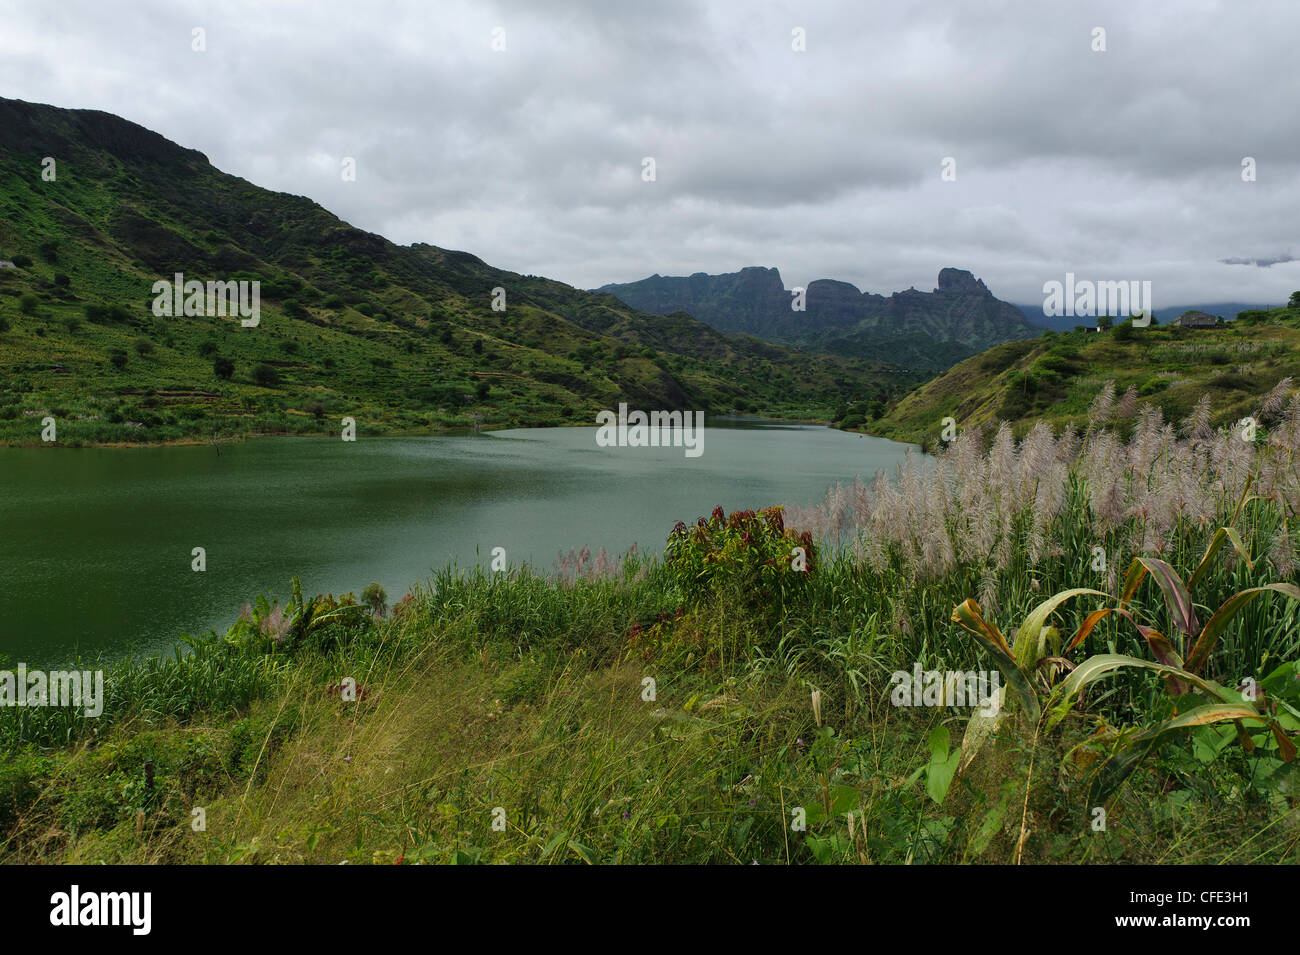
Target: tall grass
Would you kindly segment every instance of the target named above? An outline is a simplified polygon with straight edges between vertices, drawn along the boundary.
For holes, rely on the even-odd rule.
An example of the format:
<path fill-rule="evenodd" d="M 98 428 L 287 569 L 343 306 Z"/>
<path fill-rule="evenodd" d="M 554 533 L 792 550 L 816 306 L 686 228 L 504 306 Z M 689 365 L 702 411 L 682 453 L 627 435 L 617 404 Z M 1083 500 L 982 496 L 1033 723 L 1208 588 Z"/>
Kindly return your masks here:
<path fill-rule="evenodd" d="M 863 661 L 881 657 L 969 669 L 971 648 L 953 636 L 949 619 L 953 606 L 973 596 L 996 618 L 1017 619 L 1046 595 L 1074 586 L 1090 586 L 1117 595 L 1125 568 L 1135 554 L 1158 555 L 1176 567 L 1195 567 L 1216 528 L 1228 524 L 1250 486 L 1236 526 L 1255 559 L 1253 570 L 1226 549 L 1197 591 L 1210 609 L 1244 588 L 1294 577 L 1300 512 L 1300 395 L 1283 402 L 1291 381 L 1285 380 L 1259 403 L 1253 441 L 1243 427 L 1210 428 L 1208 403 L 1202 402 L 1178 430 L 1162 420 L 1158 407 L 1114 401 L 1113 388 L 1104 389 L 1094 404 L 1088 432 L 1055 435 L 1041 422 L 1018 444 L 1004 424 L 990 440 L 976 428 L 962 433 L 928 462 L 909 457 L 894 476 L 837 486 L 817 506 L 786 508 L 787 522 L 839 548 L 839 558 L 816 579 L 806 607 L 794 615 L 805 631 L 832 634 L 863 647 Z M 1209 670 L 1216 678 L 1237 680 L 1260 671 L 1267 661 L 1293 657 L 1300 642 L 1296 603 L 1275 601 L 1250 606 L 1217 649 Z M 1091 639 L 1142 655 L 1141 637 L 1114 624 Z M 1161 632 L 1173 632 L 1162 603 L 1154 598 L 1144 608 Z"/>
<path fill-rule="evenodd" d="M 1000 621 L 1013 621 L 1048 594 L 1081 584 L 1114 593 L 1131 554 L 1157 553 L 1184 570 L 1198 562 L 1214 529 L 1229 520 L 1249 485 L 1237 522 L 1254 567 L 1224 551 L 1196 591 L 1210 608 L 1241 589 L 1294 575 L 1299 490 L 1300 398 L 1281 404 L 1285 386 L 1259 404 L 1256 442 L 1210 427 L 1203 407 L 1178 429 L 1104 390 L 1086 433 L 964 434 L 930 461 L 909 460 L 894 477 L 834 488 L 817 507 L 768 514 L 774 537 L 753 548 L 756 524 L 743 534 L 694 535 L 718 551 L 685 561 L 569 554 L 549 575 L 525 567 L 501 574 L 446 568 L 380 618 L 284 641 L 269 606 L 181 655 L 108 668 L 104 716 L 92 721 L 62 709 L 0 709 L 0 857 L 109 861 L 656 862 L 1297 861 L 1300 815 L 1282 791 L 1256 792 L 1245 756 L 1207 763 L 1177 750 L 1122 791 L 1113 833 L 1098 837 L 1069 785 L 1067 747 L 1088 730 L 1081 723 L 1021 754 L 1014 741 L 937 797 L 926 773 L 937 739 L 960 738 L 964 713 L 890 706 L 890 674 L 897 669 L 976 669 L 989 666 L 950 621 L 954 606 L 974 595 Z M 1282 599 L 1253 602 L 1218 644 L 1207 674 L 1231 682 L 1300 652 L 1300 604 Z M 795 528 L 817 535 L 816 559 L 801 586 L 770 588 L 770 600 L 728 586 L 702 586 L 698 568 L 739 550 L 761 583 L 779 569 Z M 1149 712 L 1160 688 L 1137 675 L 1089 701 L 1090 711 L 1119 724 Z M 1136 633 L 1103 622 L 1084 649 L 1146 654 Z M 1164 602 L 1149 584 L 1132 609 L 1163 632 L 1173 632 Z M 209 813 L 205 834 L 189 826 L 194 806 Z M 810 812 L 807 832 L 791 829 L 792 809 Z M 338 688 L 353 679 L 359 699 L 348 703 Z"/>

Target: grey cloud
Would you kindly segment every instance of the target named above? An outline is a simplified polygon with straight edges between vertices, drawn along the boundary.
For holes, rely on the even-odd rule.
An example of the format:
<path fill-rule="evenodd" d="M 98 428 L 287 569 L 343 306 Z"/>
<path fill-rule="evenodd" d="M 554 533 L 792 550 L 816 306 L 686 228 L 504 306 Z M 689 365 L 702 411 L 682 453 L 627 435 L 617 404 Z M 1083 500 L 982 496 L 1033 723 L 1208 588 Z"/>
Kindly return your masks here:
<path fill-rule="evenodd" d="M 743 2 L 628 4 L 578 0 L 420 3 L 319 0 L 310 4 L 63 1 L 10 7 L 0 43 L 0 91 L 29 100 L 111 110 L 207 154 L 217 166 L 265 186 L 309 196 L 352 223 L 397 240 L 466 249 L 494 264 L 587 287 L 648 276 L 776 265 L 789 286 L 831 276 L 870 291 L 931 287 L 943 265 L 971 268 L 998 295 L 1019 302 L 1040 301 L 1043 282 L 1063 275 L 1150 278 L 1164 300 L 1282 300 L 1300 284 L 1300 268 L 1291 256 L 1249 259 L 1261 269 L 1232 268 L 1242 249 L 1288 248 L 1300 207 L 1298 163 L 1300 73 L 1292 65 L 1300 9 L 1286 3 L 1142 2 L 867 5 L 853 0 L 762 5 Z M 342 182 L 338 166 L 345 155 L 357 159 L 357 182 Z M 641 182 L 641 157 L 656 157 L 657 182 Z M 1107 53 L 1089 50 L 1094 26 L 1107 29 Z M 194 26 L 207 29 L 207 53 L 189 49 Z M 807 53 L 791 50 L 792 28 L 807 29 Z M 957 181 L 940 181 L 940 161 L 956 158 Z M 1245 155 L 1257 160 L 1257 181 L 1240 178 Z M 491 51 L 491 30 L 505 28 L 506 52 Z"/>

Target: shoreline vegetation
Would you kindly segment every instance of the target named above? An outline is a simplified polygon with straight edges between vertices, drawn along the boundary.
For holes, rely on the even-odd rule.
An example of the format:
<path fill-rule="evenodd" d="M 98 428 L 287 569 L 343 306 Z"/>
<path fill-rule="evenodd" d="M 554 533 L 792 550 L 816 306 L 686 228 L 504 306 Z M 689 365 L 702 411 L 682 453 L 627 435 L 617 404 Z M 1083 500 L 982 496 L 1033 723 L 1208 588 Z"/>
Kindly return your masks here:
<path fill-rule="evenodd" d="M 893 476 L 832 488 L 819 505 L 712 514 L 672 527 L 664 557 L 568 554 L 551 570 L 444 572 L 392 604 L 376 586 L 353 595 L 256 597 L 226 633 L 186 639 L 188 652 L 107 666 L 103 714 L 94 720 L 71 708 L 0 708 L 0 862 L 111 863 L 1300 863 L 1300 590 L 1295 589 L 1300 522 L 1300 398 L 1287 378 L 1252 404 L 1256 428 L 1215 427 L 1208 396 L 1178 422 L 1104 384 L 1079 430 L 966 428 L 924 463 L 914 454 Z M 896 675 L 922 671 L 1001 673 L 1006 687 L 997 714 L 946 705 L 897 705 Z"/>
<path fill-rule="evenodd" d="M 217 436 L 188 435 L 161 440 L 123 441 L 119 440 L 82 442 L 42 441 L 37 427 L 31 440 L 14 441 L 0 438 L 0 448 L 19 448 L 42 447 L 71 449 L 98 448 L 118 449 L 205 446 L 235 444 L 248 440 L 307 437 L 318 438 L 339 438 L 339 429 L 253 432 L 234 433 Z M 449 425 L 431 428 L 387 429 L 376 432 L 370 437 L 434 437 L 463 436 L 496 431 L 535 428 L 566 427 L 599 429 L 594 417 L 592 421 L 559 420 L 552 422 L 521 424 L 510 422 L 495 422 L 488 424 Z M 783 417 L 778 413 L 760 415 L 729 413 L 710 417 L 728 420 L 775 421 L 780 423 L 832 427 L 832 421 L 802 417 Z"/>

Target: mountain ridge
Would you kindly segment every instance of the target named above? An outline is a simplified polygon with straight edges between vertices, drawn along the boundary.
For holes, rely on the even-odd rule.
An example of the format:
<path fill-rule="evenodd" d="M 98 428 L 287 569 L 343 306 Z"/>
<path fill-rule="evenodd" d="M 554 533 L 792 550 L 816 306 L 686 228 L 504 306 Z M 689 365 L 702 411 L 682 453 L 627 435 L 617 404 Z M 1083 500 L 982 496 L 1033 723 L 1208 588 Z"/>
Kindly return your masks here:
<path fill-rule="evenodd" d="M 611 294 L 638 310 L 659 313 L 682 311 L 723 332 L 749 334 L 793 347 L 860 357 L 889 353 L 891 360 L 918 371 L 935 372 L 997 343 L 1034 337 L 1042 331 L 1031 324 L 1019 308 L 996 298 L 982 281 L 966 270 L 944 266 L 931 293 L 911 288 L 885 296 L 860 290 L 854 284 L 834 279 L 814 279 L 805 289 L 803 312 L 794 310 L 793 289 L 786 289 L 777 268 L 750 265 L 737 272 L 712 275 L 700 271 L 688 276 L 654 275 L 632 283 L 610 283 L 593 290 Z"/>
<path fill-rule="evenodd" d="M 20 264 L 0 271 L 0 442 L 37 443 L 31 419 L 59 418 L 61 443 L 142 442 L 234 434 L 330 432 L 343 416 L 353 416 L 373 433 L 592 422 L 595 411 L 623 400 L 649 408 L 733 411 L 823 419 L 852 396 L 892 394 L 919 378 L 884 362 L 808 354 L 746 336 L 729 336 L 689 318 L 637 312 L 612 297 L 492 267 L 476 255 L 423 243 L 401 246 L 340 219 L 307 197 L 267 190 L 213 167 L 203 154 L 113 114 L 0 99 L 0 258 Z M 163 320 L 151 313 L 152 284 L 180 272 L 192 278 L 260 282 L 262 317 L 256 330 L 216 316 Z M 42 176 L 45 156 L 56 159 L 53 180 Z M 504 310 L 493 309 L 496 289 L 504 290 Z M 232 362 L 235 371 L 222 377 L 217 360 Z"/>

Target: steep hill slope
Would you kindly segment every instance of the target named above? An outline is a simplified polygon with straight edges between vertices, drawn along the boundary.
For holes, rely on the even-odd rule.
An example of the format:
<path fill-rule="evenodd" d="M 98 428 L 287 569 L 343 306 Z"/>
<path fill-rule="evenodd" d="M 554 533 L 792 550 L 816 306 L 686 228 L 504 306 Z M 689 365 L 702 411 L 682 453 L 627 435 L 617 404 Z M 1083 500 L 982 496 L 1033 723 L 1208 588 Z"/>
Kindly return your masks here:
<path fill-rule="evenodd" d="M 959 364 L 891 404 L 881 418 L 867 426 L 871 433 L 932 444 L 940 438 L 943 418 L 951 417 L 962 427 L 989 425 L 1005 419 L 1021 434 L 1039 419 L 1059 429 L 1067 425 L 1086 426 L 1089 407 L 1107 381 L 1115 381 L 1117 403 L 1132 386 L 1136 403 L 1125 411 L 1131 412 L 1145 400 L 1160 406 L 1166 420 L 1179 422 L 1190 413 L 1203 394 L 1210 396 L 1214 425 L 1236 422 L 1256 409 L 1259 397 L 1287 377 L 1300 384 L 1300 309 L 1277 308 L 1242 312 L 1231 324 L 1198 330 L 1165 325 L 1134 329 L 1129 321 L 1102 332 L 1048 332 L 1040 339 L 1002 344 Z"/>
<path fill-rule="evenodd" d="M 237 433 L 327 431 L 351 415 L 363 431 L 421 430 L 470 426 L 593 422 L 595 410 L 623 401 L 647 409 L 734 410 L 822 418 L 850 398 L 890 393 L 919 379 L 883 362 L 812 355 L 716 331 L 688 317 L 640 314 L 612 297 L 494 268 L 472 255 L 420 244 L 403 247 L 349 225 L 306 198 L 263 189 L 213 168 L 202 154 L 111 114 L 0 100 L 0 268 L 0 442 L 37 442 L 41 418 L 55 416 L 60 442 L 151 441 Z M 177 273 L 187 280 L 260 282 L 261 322 L 252 328 L 229 316 L 155 316 L 153 284 Z M 505 310 L 493 310 L 495 289 L 504 290 Z"/>

